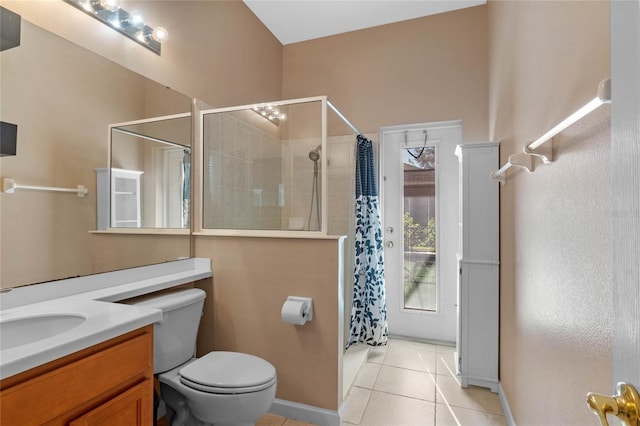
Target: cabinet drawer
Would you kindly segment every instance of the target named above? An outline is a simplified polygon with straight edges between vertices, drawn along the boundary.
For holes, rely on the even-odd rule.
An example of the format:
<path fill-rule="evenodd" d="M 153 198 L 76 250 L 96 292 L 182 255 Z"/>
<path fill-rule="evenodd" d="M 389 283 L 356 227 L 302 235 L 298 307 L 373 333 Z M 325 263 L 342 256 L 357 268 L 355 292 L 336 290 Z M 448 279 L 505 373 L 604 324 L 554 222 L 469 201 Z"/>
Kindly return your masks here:
<path fill-rule="evenodd" d="M 147 383 L 151 380 L 147 380 L 106 402 L 82 416 L 69 423 L 69 426 L 89 426 L 98 425 L 121 426 L 142 426 L 152 424 L 152 387 Z"/>
<path fill-rule="evenodd" d="M 1 412 L 0 417 L 2 424 L 40 424 L 60 416 L 113 389 L 121 387 L 129 381 L 142 379 L 152 371 L 152 334 L 144 333 L 95 353 L 3 390 L 0 395 Z"/>

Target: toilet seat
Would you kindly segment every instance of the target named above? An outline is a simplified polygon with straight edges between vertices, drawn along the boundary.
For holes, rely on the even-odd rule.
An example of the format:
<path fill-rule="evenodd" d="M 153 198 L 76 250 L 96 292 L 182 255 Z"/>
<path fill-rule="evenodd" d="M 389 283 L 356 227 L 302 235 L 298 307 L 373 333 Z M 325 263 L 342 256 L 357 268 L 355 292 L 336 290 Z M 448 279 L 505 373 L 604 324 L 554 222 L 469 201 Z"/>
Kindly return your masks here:
<path fill-rule="evenodd" d="M 181 368 L 179 372 L 180 382 L 187 387 L 208 393 L 223 394 L 235 394 L 257 392 L 265 389 L 275 384 L 276 380 L 276 371 L 272 364 L 262 359 L 249 354 L 220 351 L 213 351 Z"/>

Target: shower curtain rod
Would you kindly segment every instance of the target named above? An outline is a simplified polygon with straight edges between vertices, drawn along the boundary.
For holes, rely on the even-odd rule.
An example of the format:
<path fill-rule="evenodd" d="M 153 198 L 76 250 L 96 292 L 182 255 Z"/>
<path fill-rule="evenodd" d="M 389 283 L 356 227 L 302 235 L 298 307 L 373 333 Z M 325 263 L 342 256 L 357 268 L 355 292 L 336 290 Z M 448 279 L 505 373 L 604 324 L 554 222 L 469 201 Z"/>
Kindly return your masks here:
<path fill-rule="evenodd" d="M 113 130 L 132 136 L 164 144 L 190 150 L 191 147 L 177 143 L 166 140 L 159 138 L 150 136 L 135 132 L 116 127 L 112 127 L 112 131 Z"/>
<path fill-rule="evenodd" d="M 343 115 L 331 102 L 327 100 L 327 105 L 345 122 L 356 134 L 357 135 L 361 135 L 361 132 Z"/>

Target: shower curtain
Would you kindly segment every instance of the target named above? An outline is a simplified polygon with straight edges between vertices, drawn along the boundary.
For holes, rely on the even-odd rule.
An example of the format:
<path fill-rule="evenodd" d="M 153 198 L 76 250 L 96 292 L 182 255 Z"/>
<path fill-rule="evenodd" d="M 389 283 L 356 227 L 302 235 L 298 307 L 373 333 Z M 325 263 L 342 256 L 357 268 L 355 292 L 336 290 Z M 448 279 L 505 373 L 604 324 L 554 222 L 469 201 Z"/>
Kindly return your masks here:
<path fill-rule="evenodd" d="M 190 225 L 189 219 L 190 217 L 190 210 L 191 188 L 191 157 L 190 150 L 185 149 L 183 153 L 183 159 L 182 166 L 183 170 L 182 177 L 182 227 L 187 229 Z"/>
<path fill-rule="evenodd" d="M 356 144 L 356 159 L 355 242 L 354 293 L 350 325 L 350 336 L 346 347 L 360 342 L 372 346 L 386 345 L 388 337 L 388 330 L 384 281 L 383 236 L 380 220 L 380 214 L 373 155 L 373 142 L 358 134 Z"/>

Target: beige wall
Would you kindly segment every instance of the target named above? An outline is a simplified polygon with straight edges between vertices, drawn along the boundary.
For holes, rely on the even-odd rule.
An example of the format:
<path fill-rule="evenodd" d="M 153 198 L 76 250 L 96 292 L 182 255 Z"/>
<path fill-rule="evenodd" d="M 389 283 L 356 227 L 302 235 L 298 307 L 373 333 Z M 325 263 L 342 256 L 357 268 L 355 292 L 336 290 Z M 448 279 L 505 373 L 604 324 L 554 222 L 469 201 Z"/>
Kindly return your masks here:
<path fill-rule="evenodd" d="M 281 97 L 281 45 L 276 39 L 240 0 L 221 1 L 157 0 L 152 2 L 123 0 L 121 4 L 125 10 L 141 9 L 150 25 L 165 27 L 169 33 L 169 40 L 161 46 L 163 55 L 159 56 L 104 25 L 99 25 L 95 19 L 59 0 L 44 0 L 35 2 L 28 0 L 2 0 L 2 5 L 20 14 L 27 20 L 93 51 L 123 66 L 186 95 L 199 98 L 216 107 L 239 105 L 260 101 L 277 100 Z"/>
<path fill-rule="evenodd" d="M 536 166 L 535 174 L 509 170 L 506 186 L 501 187 L 501 326 L 500 379 L 517 425 L 561 424 L 566 425 L 596 424 L 596 420 L 586 407 L 585 396 L 589 390 L 609 394 L 611 362 L 611 291 L 609 199 L 609 107 L 605 106 L 558 136 L 553 142 L 555 162 L 552 166 Z M 609 3 L 603 1 L 554 2 L 520 1 L 492 1 L 488 4 L 490 36 L 490 139 L 501 141 L 501 160 L 503 165 L 509 154 L 520 152 L 525 144 L 535 139 L 595 96 L 598 82 L 609 75 Z"/>
<path fill-rule="evenodd" d="M 15 177 L 18 182 L 37 185 L 71 187 L 84 183 L 90 191 L 85 199 L 59 194 L 17 192 L 13 195 L 2 194 L 2 286 L 6 287 L 98 272 L 120 257 L 103 253 L 121 252 L 120 237 L 99 241 L 100 235 L 89 236 L 88 230 L 95 229 L 95 168 L 108 165 L 107 124 L 176 112 L 176 99 L 172 97 L 165 107 L 154 101 L 162 90 L 150 88 L 141 76 L 129 76 L 118 68 L 117 63 L 188 95 L 198 97 L 220 107 L 281 98 L 281 45 L 241 1 L 210 2 L 186 1 L 122 2 L 126 10 L 139 7 L 152 25 L 163 25 L 170 31 L 170 39 L 163 48 L 162 57 L 154 54 L 62 1 L 1 0 L 1 5 L 23 16 L 23 46 L 1 52 L 3 81 L 11 72 L 28 80 L 28 84 L 20 83 L 2 84 L 2 120 L 19 124 L 18 155 L 0 159 L 2 177 Z M 9 70 L 9 56 L 23 55 L 31 39 L 30 22 L 114 61 L 102 66 L 90 52 L 70 53 L 73 48 L 47 46 L 48 55 L 37 56 L 37 62 Z M 139 250 L 140 255 L 112 265 L 111 270 L 148 263 L 152 252 L 176 253 L 176 247 L 158 248 Z M 9 100 L 26 99 L 30 108 L 14 111 Z M 164 237 L 143 236 L 154 244 L 163 244 Z M 188 242 L 180 243 L 182 257 L 189 255 Z M 88 93 L 99 98 L 88 105 L 82 99 Z M 46 106 L 35 100 L 43 93 L 49 94 Z M 81 82 L 80 91 L 68 90 L 72 82 Z M 51 84 L 57 74 L 66 79 L 64 83 Z M 90 71 L 77 72 L 79 64 L 90 66 Z M 117 84 L 105 77 L 113 74 L 119 78 Z M 54 68 L 43 63 L 48 59 L 56 60 Z M 69 117 L 75 120 L 72 124 L 61 120 Z M 92 251 L 90 247 L 100 247 L 102 251 Z M 45 78 L 37 71 L 47 71 Z M 107 242 L 116 244 L 109 248 Z"/>
<path fill-rule="evenodd" d="M 301 239 L 230 237 L 194 237 L 197 256 L 212 258 L 213 279 L 195 284 L 206 291 L 205 314 L 200 324 L 198 353 L 203 354 L 213 349 L 237 351 L 257 355 L 269 361 L 275 366 L 278 376 L 277 398 L 310 405 L 330 410 L 337 410 L 342 398 L 342 316 L 340 276 L 339 239 Z M 314 319 L 302 326 L 281 322 L 281 306 L 289 295 L 313 298 Z"/>
<path fill-rule="evenodd" d="M 479 6 L 452 12 L 284 46 L 283 51 L 283 95 L 285 99 L 326 94 L 330 100 L 362 132 L 378 132 L 381 126 L 430 122 L 458 119 L 464 119 L 463 136 L 464 141 L 484 141 L 488 138 L 487 115 L 488 75 L 486 6 Z"/>
<path fill-rule="evenodd" d="M 104 272 L 116 269 L 122 269 L 157 263 L 159 259 L 177 260 L 184 257 L 188 257 L 189 249 L 189 237 L 185 235 L 149 235 L 143 236 L 132 234 L 101 234 L 92 236 L 88 251 L 92 259 L 91 267 L 92 273 Z"/>

